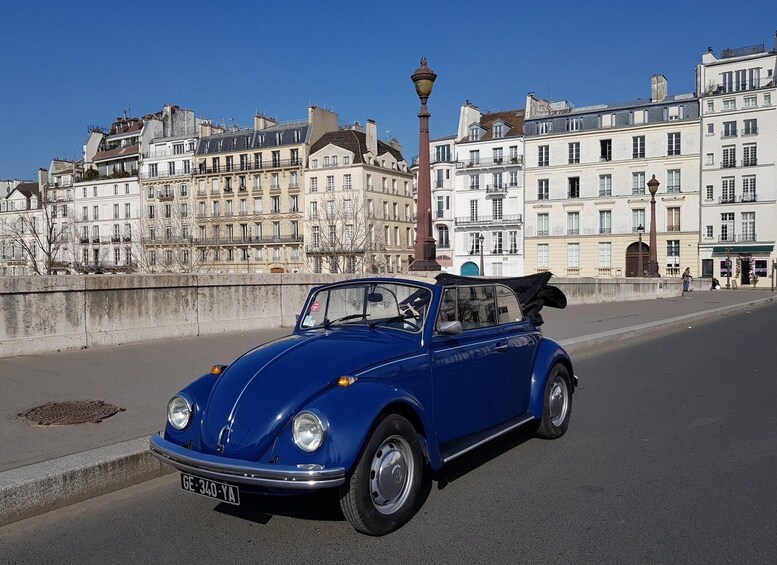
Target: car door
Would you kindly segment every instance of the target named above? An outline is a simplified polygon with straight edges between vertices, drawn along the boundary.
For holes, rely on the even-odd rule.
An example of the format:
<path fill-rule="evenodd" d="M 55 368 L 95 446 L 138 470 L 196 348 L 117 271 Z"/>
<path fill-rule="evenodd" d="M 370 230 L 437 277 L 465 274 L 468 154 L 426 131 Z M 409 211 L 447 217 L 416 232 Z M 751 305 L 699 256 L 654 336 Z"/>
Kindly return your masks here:
<path fill-rule="evenodd" d="M 457 335 L 441 335 L 435 331 L 430 344 L 435 424 L 438 442 L 442 444 L 488 428 L 508 419 L 508 406 L 503 392 L 509 381 L 509 358 L 507 341 L 497 321 L 494 284 L 445 288 L 443 294 L 437 324 L 447 321 L 460 321 L 463 331 Z"/>
<path fill-rule="evenodd" d="M 527 412 L 530 394 L 533 364 L 537 347 L 540 341 L 541 335 L 528 319 L 524 318 L 517 296 L 509 287 L 499 284 L 495 284 L 496 292 L 498 321 L 508 344 L 508 378 L 505 386 L 504 393 L 510 417 L 518 416 Z"/>

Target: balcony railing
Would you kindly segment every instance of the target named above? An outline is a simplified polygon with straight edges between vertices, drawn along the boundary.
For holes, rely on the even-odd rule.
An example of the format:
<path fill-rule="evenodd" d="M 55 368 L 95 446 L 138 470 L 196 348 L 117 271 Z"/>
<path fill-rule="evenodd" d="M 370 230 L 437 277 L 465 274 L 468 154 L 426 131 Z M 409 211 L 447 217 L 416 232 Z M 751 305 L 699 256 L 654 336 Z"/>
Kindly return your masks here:
<path fill-rule="evenodd" d="M 247 163 L 239 165 L 210 167 L 204 166 L 202 163 L 196 168 L 195 175 L 204 175 L 228 173 L 246 172 L 251 171 L 275 169 L 293 167 L 301 167 L 303 164 L 303 160 L 299 158 L 294 159 L 280 159 L 267 162 L 261 162 Z"/>
<path fill-rule="evenodd" d="M 456 168 L 475 168 L 497 166 L 515 166 L 523 164 L 523 157 L 521 154 L 520 156 L 495 158 L 475 158 L 456 162 Z"/>
<path fill-rule="evenodd" d="M 486 195 L 497 195 L 502 196 L 506 195 L 508 187 L 506 184 L 496 184 L 492 185 L 486 185 Z"/>
<path fill-rule="evenodd" d="M 187 171 L 181 168 L 182 169 L 176 169 L 172 172 L 168 170 L 163 170 L 155 172 L 149 172 L 143 173 L 139 176 L 142 180 L 161 179 L 181 177 L 188 177 L 192 176 L 192 170 Z"/>
<path fill-rule="evenodd" d="M 237 246 L 255 244 L 272 244 L 295 243 L 302 243 L 304 239 L 302 235 L 287 235 L 283 236 L 234 236 L 230 238 L 229 236 L 204 238 L 193 238 L 194 244 L 202 246 L 203 245 Z"/>
<path fill-rule="evenodd" d="M 754 135 L 758 134 L 758 128 L 756 127 L 749 127 L 751 128 L 746 128 L 741 130 L 741 135 L 743 136 L 747 136 Z"/>
<path fill-rule="evenodd" d="M 522 214 L 515 214 L 513 215 L 503 215 L 500 217 L 484 216 L 472 217 L 474 216 L 464 217 L 459 217 L 455 218 L 455 225 L 474 225 L 497 224 L 522 224 Z"/>

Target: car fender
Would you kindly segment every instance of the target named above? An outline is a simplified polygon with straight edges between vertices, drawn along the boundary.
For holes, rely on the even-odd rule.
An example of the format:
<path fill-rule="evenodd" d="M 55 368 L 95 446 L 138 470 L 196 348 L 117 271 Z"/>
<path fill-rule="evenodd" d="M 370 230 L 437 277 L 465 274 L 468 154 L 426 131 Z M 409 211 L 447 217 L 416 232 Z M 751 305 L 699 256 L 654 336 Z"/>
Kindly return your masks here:
<path fill-rule="evenodd" d="M 191 399 L 193 406 L 193 413 L 189 425 L 184 429 L 179 431 L 172 427 L 167 419 L 165 419 L 166 424 L 165 429 L 165 438 L 181 445 L 191 442 L 199 442 L 199 424 L 202 417 L 203 410 L 206 404 L 213 386 L 220 376 L 212 373 L 207 373 L 194 381 L 188 385 L 177 394 L 183 394 L 187 396 Z"/>
<path fill-rule="evenodd" d="M 324 445 L 314 453 L 305 453 L 293 443 L 291 428 L 293 417 L 279 435 L 269 453 L 261 458 L 283 464 L 317 464 L 329 467 L 343 467 L 349 470 L 357 463 L 364 444 L 381 418 L 388 413 L 398 413 L 411 421 L 418 431 L 424 453 L 428 454 L 432 468 L 440 468 L 440 457 L 436 444 L 427 448 L 426 443 L 432 443 L 434 437 L 431 419 L 417 399 L 408 392 L 375 380 L 362 379 L 347 387 L 333 387 L 302 407 L 300 411 L 311 411 L 325 418 L 328 428 Z"/>
<path fill-rule="evenodd" d="M 537 419 L 541 418 L 544 410 L 544 393 L 548 378 L 553 367 L 558 363 L 563 364 L 567 369 L 571 377 L 574 374 L 570 357 L 566 352 L 558 343 L 551 339 L 543 337 L 538 346 L 535 356 L 532 373 L 529 406 L 529 410 L 533 415 Z M 574 377 L 570 386 L 574 387 Z"/>

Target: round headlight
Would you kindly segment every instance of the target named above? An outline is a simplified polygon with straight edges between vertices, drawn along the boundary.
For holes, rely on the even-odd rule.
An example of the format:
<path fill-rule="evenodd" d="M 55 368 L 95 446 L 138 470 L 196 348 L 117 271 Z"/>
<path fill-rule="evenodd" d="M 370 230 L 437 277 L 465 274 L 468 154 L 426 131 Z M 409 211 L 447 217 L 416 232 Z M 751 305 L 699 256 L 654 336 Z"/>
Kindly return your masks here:
<path fill-rule="evenodd" d="M 188 399 L 181 395 L 176 395 L 169 401 L 167 413 L 169 423 L 177 430 L 183 430 L 188 426 L 192 412 L 192 405 Z"/>
<path fill-rule="evenodd" d="M 323 443 L 326 436 L 326 426 L 318 416 L 311 412 L 301 412 L 293 418 L 292 430 L 294 443 L 302 450 L 308 452 L 316 451 Z"/>

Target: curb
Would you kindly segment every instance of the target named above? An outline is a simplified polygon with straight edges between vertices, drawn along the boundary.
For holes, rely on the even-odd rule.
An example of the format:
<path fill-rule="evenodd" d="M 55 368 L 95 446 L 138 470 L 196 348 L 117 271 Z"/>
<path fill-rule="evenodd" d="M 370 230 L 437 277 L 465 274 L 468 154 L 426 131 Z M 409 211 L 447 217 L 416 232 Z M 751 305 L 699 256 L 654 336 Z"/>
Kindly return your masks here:
<path fill-rule="evenodd" d="M 132 440 L 7 471 L 0 473 L 0 526 L 24 519 L 146 481 L 174 471 L 172 467 L 164 464 L 151 455 L 148 448 L 148 437 Z"/>
<path fill-rule="evenodd" d="M 174 468 L 153 457 L 149 450 L 148 435 L 136 439 L 7 471 L 0 472 L 0 527 L 27 518 L 144 482 L 174 472 Z M 777 300 L 776 295 L 765 298 L 625 328 L 558 341 L 570 355 L 585 353 L 594 348 L 619 344 L 638 338 L 651 336 L 689 324 L 751 309 Z"/>

